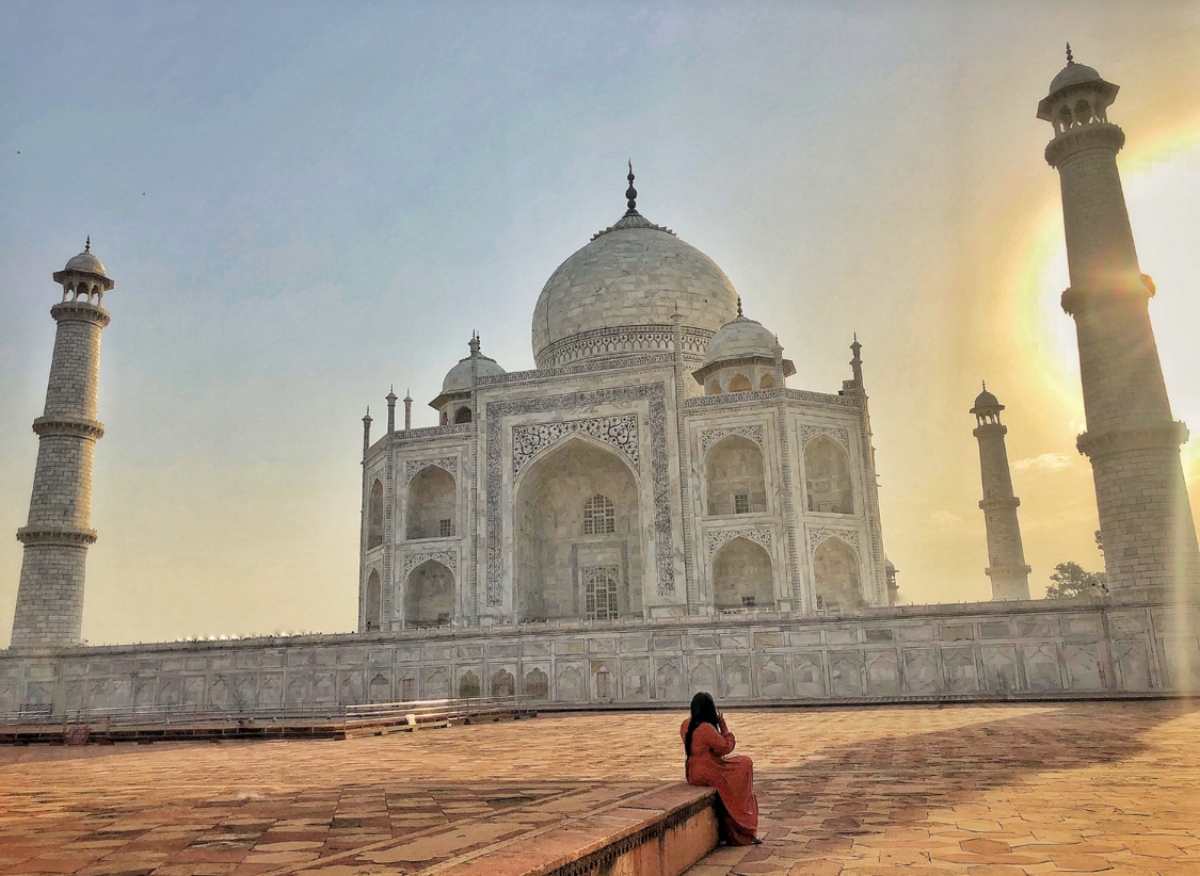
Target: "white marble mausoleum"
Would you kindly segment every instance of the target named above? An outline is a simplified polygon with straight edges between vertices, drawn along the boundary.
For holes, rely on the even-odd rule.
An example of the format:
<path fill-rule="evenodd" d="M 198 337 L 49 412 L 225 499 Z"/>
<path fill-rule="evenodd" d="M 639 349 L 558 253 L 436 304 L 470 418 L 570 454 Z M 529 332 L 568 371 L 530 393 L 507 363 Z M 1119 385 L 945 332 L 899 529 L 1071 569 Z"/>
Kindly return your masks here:
<path fill-rule="evenodd" d="M 564 261 L 545 283 L 531 320 L 535 370 L 510 373 L 482 352 L 479 336 L 471 337 L 468 356 L 453 365 L 431 406 L 439 411 L 440 426 L 411 429 L 411 399 L 406 399 L 405 423 L 397 429 L 394 394 L 389 395 L 388 431 L 373 441 L 365 418 L 360 631 L 753 613 L 767 611 L 815 615 L 889 604 L 868 409 L 857 340 L 850 377 L 837 392 L 806 391 L 786 385 L 795 372 L 771 328 L 742 314 L 741 298 L 724 272 L 705 254 L 638 212 L 631 168 L 626 213 Z"/>

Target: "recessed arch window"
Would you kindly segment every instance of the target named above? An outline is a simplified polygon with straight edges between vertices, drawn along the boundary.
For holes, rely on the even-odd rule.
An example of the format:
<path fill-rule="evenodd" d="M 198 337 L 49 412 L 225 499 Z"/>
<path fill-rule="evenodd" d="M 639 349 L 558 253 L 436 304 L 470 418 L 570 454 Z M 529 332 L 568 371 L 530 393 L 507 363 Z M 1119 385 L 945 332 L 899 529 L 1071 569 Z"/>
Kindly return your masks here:
<path fill-rule="evenodd" d="M 470 408 L 465 406 L 460 408 L 455 412 L 454 423 L 457 424 L 464 424 L 472 422 L 472 412 Z"/>
<path fill-rule="evenodd" d="M 383 486 L 379 480 L 375 480 L 370 493 L 368 520 L 368 533 L 367 546 L 368 550 L 382 546 L 383 541 L 383 519 L 384 515 L 383 502 Z"/>
<path fill-rule="evenodd" d="M 612 501 L 603 495 L 597 494 L 588 499 L 584 504 L 583 515 L 583 530 L 585 535 L 598 535 L 613 534 L 615 530 L 615 507 Z"/>
<path fill-rule="evenodd" d="M 729 393 L 741 392 L 750 391 L 752 388 L 749 378 L 742 374 L 737 374 L 729 381 Z"/>
<path fill-rule="evenodd" d="M 616 576 L 606 569 L 588 569 L 585 573 L 586 618 L 599 620 L 615 619 L 619 615 L 618 602 L 618 588 Z"/>
<path fill-rule="evenodd" d="M 381 608 L 382 596 L 381 579 L 377 570 L 372 570 L 366 588 L 364 612 L 364 632 L 377 631 L 381 629 Z"/>

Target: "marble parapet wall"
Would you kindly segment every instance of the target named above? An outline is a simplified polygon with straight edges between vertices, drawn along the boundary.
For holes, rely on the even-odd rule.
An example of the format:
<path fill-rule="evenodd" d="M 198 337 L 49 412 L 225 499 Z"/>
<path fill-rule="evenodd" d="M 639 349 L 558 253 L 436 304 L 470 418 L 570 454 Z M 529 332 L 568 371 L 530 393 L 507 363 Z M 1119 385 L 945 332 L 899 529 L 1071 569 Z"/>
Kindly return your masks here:
<path fill-rule="evenodd" d="M 244 710 L 347 705 L 361 702 L 516 693 L 557 704 L 684 704 L 695 690 L 709 690 L 724 702 L 815 701 L 944 696 L 972 699 L 1139 694 L 1183 694 L 1200 690 L 1200 603 L 1109 599 L 965 604 L 873 610 L 851 617 L 804 617 L 759 613 L 606 624 L 566 621 L 554 624 L 185 643 L 0 651 L 0 712 L 126 708 L 133 706 Z"/>

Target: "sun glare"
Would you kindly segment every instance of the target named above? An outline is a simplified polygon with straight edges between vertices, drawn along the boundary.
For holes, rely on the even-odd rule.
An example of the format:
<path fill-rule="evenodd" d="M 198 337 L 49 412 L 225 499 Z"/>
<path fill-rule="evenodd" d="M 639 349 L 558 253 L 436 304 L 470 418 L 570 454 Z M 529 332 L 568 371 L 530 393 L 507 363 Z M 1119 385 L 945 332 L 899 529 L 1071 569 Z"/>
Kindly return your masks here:
<path fill-rule="evenodd" d="M 1200 349 L 1194 340 L 1200 335 L 1200 130 L 1188 129 L 1119 159 L 1124 192 L 1142 271 L 1152 276 L 1159 292 L 1151 304 L 1151 315 L 1174 416 L 1200 430 L 1200 387 L 1192 377 L 1200 371 Z M 1060 295 L 1069 282 L 1061 209 L 1056 195 L 1039 213 L 1030 227 L 1028 248 L 1015 286 L 1021 297 L 1021 320 L 1024 337 L 1039 364 L 1039 375 L 1065 403 L 1080 432 L 1084 427 L 1079 389 L 1079 370 L 1074 323 L 1059 307 Z M 1200 440 L 1194 439 L 1183 447 L 1183 460 L 1189 480 L 1200 480 Z"/>

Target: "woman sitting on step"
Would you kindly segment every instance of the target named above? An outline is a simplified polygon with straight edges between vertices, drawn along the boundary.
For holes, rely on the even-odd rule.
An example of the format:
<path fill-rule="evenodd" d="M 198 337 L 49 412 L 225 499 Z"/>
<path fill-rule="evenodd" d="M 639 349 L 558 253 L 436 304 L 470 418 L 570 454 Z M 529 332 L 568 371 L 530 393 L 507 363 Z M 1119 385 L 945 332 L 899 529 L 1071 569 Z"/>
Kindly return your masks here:
<path fill-rule="evenodd" d="M 713 698 L 707 693 L 701 692 L 692 697 L 690 718 L 684 720 L 681 731 L 687 757 L 685 771 L 688 784 L 713 787 L 717 791 L 721 805 L 721 823 L 723 836 L 730 844 L 743 845 L 762 843 L 756 836 L 758 821 L 758 806 L 753 790 L 753 762 L 746 756 L 727 757 L 735 748 L 736 738 L 728 729 L 723 715 L 717 711 Z"/>

